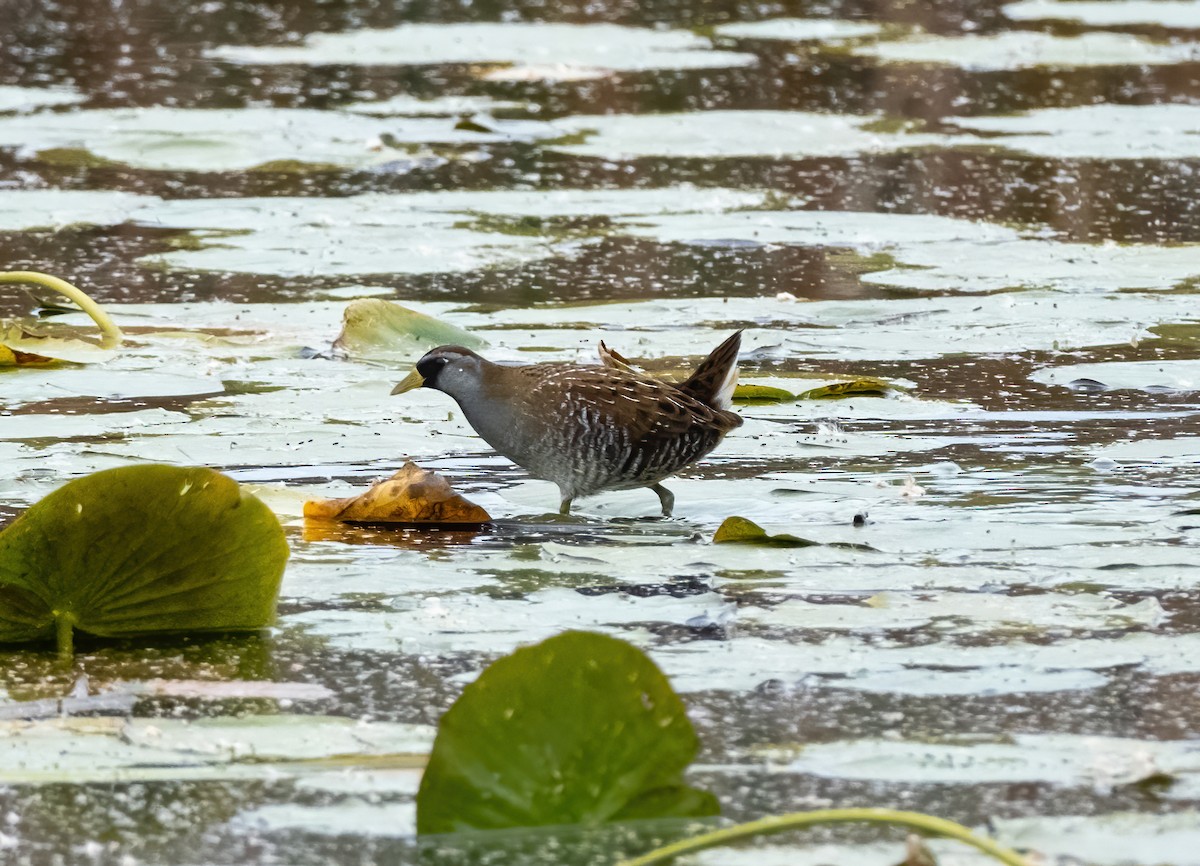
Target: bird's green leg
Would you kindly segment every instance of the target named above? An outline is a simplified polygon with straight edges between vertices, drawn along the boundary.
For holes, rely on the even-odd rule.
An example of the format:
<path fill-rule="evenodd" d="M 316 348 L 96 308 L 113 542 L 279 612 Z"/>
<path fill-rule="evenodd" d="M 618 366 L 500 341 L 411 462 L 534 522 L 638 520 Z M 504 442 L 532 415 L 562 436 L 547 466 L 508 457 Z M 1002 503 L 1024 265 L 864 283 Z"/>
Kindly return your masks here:
<path fill-rule="evenodd" d="M 649 488 L 657 494 L 661 504 L 663 517 L 668 517 L 672 516 L 675 497 L 670 491 L 660 484 L 656 483 Z"/>
<path fill-rule="evenodd" d="M 569 515 L 572 502 L 572 498 L 563 498 L 561 502 L 559 511 L 560 515 Z"/>

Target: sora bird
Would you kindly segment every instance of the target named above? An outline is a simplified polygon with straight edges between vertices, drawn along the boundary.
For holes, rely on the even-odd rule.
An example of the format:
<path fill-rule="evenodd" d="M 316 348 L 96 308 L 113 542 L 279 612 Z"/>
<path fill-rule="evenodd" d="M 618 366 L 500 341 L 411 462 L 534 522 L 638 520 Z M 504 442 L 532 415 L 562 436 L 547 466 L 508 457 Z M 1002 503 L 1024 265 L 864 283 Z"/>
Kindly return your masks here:
<path fill-rule="evenodd" d="M 392 390 L 395 395 L 423 386 L 444 392 L 456 400 L 469 424 L 491 447 L 538 478 L 555 482 L 561 490 L 561 514 L 568 514 L 573 500 L 603 491 L 648 487 L 658 495 L 664 516 L 671 516 L 675 497 L 660 482 L 711 452 L 728 432 L 743 424 L 741 417 L 729 410 L 737 376 L 737 359 L 741 338 L 740 330 L 712 351 L 687 380 L 674 384 L 624 368 L 547 363 L 513 366 L 495 364 L 461 346 L 440 346 L 420 358 L 414 372 Z"/>

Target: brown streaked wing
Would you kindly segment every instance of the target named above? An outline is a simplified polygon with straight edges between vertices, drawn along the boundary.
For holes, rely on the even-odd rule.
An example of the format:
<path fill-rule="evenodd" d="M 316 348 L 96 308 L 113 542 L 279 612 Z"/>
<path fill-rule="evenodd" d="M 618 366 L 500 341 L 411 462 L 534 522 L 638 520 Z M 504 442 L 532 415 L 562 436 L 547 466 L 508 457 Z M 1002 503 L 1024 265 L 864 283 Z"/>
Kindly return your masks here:
<path fill-rule="evenodd" d="M 647 376 L 597 367 L 557 366 L 550 370 L 548 364 L 529 394 L 530 403 L 553 411 L 560 411 L 566 416 L 576 414 L 580 409 L 587 408 L 598 413 L 598 423 L 619 425 L 629 432 L 631 440 L 636 441 L 650 435 L 657 437 L 679 436 L 694 426 L 710 426 L 723 433 L 741 424 L 741 418 L 733 413 L 713 409 L 668 383 Z"/>

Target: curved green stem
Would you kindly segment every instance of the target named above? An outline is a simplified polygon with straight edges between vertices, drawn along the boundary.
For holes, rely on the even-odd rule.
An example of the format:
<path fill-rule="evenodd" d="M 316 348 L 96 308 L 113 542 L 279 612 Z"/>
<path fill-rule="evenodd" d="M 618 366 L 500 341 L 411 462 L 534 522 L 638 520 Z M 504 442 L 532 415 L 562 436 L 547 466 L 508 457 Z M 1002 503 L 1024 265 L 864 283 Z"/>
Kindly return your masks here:
<path fill-rule="evenodd" d="M 623 861 L 617 866 L 652 866 L 668 862 L 676 857 L 756 836 L 801 829 L 823 824 L 859 822 L 888 824 L 906 827 L 934 836 L 951 838 L 972 846 L 1008 866 L 1029 866 L 1028 861 L 1019 854 L 988 839 L 974 834 L 967 828 L 954 822 L 921 813 L 879 808 L 844 808 L 809 811 L 768 817 L 703 834 L 662 847 L 633 859 Z"/>
<path fill-rule="evenodd" d="M 44 273 L 29 271 L 0 271 L 0 283 L 32 283 L 42 286 L 65 296 L 74 302 L 95 322 L 101 333 L 100 347 L 107 350 L 117 349 L 122 343 L 123 335 L 119 328 L 99 305 L 77 287 L 59 278 Z"/>

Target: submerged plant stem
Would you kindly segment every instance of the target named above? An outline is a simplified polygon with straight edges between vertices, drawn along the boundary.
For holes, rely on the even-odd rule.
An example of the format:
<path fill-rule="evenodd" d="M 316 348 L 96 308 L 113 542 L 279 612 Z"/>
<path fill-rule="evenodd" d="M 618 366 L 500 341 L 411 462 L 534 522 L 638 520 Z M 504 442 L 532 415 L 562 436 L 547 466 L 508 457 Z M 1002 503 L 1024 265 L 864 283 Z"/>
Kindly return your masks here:
<path fill-rule="evenodd" d="M 653 866 L 670 862 L 676 857 L 727 844 L 734 841 L 792 830 L 805 829 L 822 824 L 866 822 L 902 826 L 938 837 L 952 838 L 976 848 L 1008 866 L 1030 866 L 1025 858 L 991 840 L 972 833 L 968 828 L 954 822 L 921 813 L 880 808 L 844 808 L 808 811 L 768 817 L 707 833 L 661 847 L 641 856 L 621 862 L 618 866 Z"/>
<path fill-rule="evenodd" d="M 101 349 L 112 350 L 117 348 L 123 343 L 123 334 L 119 328 L 99 305 L 80 289 L 62 279 L 43 273 L 31 271 L 0 271 L 0 283 L 31 283 L 42 286 L 65 296 L 75 303 L 95 322 L 101 333 Z"/>

